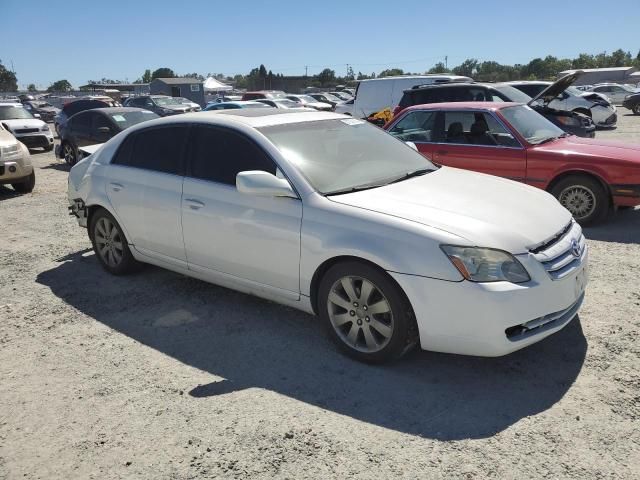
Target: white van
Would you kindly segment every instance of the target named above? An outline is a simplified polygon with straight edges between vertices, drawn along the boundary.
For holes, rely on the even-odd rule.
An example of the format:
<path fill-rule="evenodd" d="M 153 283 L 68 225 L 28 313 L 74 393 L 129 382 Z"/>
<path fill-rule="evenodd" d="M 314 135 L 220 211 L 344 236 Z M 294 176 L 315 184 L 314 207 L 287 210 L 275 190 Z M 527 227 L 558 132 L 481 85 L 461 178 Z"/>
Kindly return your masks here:
<path fill-rule="evenodd" d="M 359 81 L 356 91 L 355 101 L 353 107 L 353 116 L 359 118 L 365 118 L 388 107 L 392 110 L 397 106 L 402 96 L 404 91 L 418 85 L 438 83 L 459 82 L 469 82 L 473 81 L 470 77 L 450 75 L 432 74 L 431 75 L 413 76 L 393 76 Z"/>

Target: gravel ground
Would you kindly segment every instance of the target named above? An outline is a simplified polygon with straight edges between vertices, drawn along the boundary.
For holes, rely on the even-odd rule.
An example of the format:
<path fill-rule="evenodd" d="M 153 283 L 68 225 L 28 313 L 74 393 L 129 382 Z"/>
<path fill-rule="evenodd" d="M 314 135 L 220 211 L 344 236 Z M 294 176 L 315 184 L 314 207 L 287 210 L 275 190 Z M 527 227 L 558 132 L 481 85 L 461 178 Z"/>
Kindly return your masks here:
<path fill-rule="evenodd" d="M 98 266 L 86 234 L 66 212 L 66 168 L 50 154 L 34 154 L 38 184 L 32 195 L 15 195 L 10 187 L 0 187 L 0 448 L 0 478 L 110 478 L 194 479 L 199 478 L 548 478 L 640 478 L 640 346 L 640 209 L 621 212 L 607 224 L 587 230 L 591 252 L 591 281 L 581 314 L 567 328 L 542 342 L 504 358 L 484 359 L 416 351 L 393 366 L 373 367 L 356 363 L 339 354 L 328 342 L 313 316 L 152 267 L 126 279 L 109 276 Z M 597 135 L 640 142 L 640 117 L 627 116 L 622 108 L 618 128 Z"/>

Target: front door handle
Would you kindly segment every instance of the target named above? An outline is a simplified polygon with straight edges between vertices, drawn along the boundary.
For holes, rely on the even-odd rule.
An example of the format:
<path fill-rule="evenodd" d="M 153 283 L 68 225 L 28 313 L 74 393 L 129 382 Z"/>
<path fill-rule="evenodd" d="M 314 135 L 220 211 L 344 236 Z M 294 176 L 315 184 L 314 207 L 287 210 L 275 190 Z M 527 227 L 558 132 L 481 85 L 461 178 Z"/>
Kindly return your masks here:
<path fill-rule="evenodd" d="M 446 150 L 439 150 L 435 152 L 438 154 L 441 155 L 447 155 L 449 152 Z"/>
<path fill-rule="evenodd" d="M 205 206 L 206 205 L 202 202 L 198 200 L 194 199 L 185 199 L 184 201 L 187 203 L 192 210 L 197 210 Z"/>
<path fill-rule="evenodd" d="M 123 185 L 118 183 L 113 182 L 109 184 L 111 185 L 112 190 L 117 192 L 123 189 L 124 187 Z"/>

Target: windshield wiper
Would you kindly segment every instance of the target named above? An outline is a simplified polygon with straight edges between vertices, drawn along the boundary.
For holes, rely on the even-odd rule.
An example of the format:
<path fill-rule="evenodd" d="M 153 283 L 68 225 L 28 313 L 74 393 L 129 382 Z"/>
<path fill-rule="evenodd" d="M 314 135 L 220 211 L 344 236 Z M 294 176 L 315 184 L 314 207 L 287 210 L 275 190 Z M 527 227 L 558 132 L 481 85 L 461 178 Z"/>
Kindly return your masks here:
<path fill-rule="evenodd" d="M 432 169 L 428 169 L 424 168 L 425 169 L 420 169 L 410 172 L 408 172 L 399 177 L 388 182 L 388 184 L 396 183 L 411 178 L 424 175 L 433 171 Z"/>
<path fill-rule="evenodd" d="M 325 196 L 339 195 L 344 194 L 352 193 L 366 190 L 381 187 L 387 184 L 373 184 L 371 185 L 365 185 L 350 187 L 342 189 L 332 191 L 325 193 Z"/>
<path fill-rule="evenodd" d="M 541 145 L 548 142 L 556 140 L 561 137 L 548 137 L 540 141 L 535 143 L 535 145 Z"/>

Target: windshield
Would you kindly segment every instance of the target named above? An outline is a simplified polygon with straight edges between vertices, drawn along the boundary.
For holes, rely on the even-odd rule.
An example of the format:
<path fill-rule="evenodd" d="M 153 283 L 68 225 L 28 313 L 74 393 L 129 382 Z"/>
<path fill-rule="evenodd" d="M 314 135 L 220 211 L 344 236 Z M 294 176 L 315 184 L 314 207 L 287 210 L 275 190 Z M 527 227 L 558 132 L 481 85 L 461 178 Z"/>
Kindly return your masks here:
<path fill-rule="evenodd" d="M 188 104 L 195 103 L 190 100 L 186 98 L 182 97 L 174 97 L 174 100 L 181 104 Z"/>
<path fill-rule="evenodd" d="M 524 105 L 503 108 L 499 111 L 513 127 L 531 144 L 538 144 L 563 136 L 565 132 L 528 106 Z"/>
<path fill-rule="evenodd" d="M 570 86 L 564 91 L 571 95 L 576 96 L 581 96 L 583 92 L 577 88 L 573 86 Z"/>
<path fill-rule="evenodd" d="M 493 85 L 492 87 L 499 92 L 503 96 L 505 101 L 513 102 L 526 103 L 530 102 L 532 98 L 528 95 L 524 93 L 516 88 L 509 85 Z"/>
<path fill-rule="evenodd" d="M 404 178 L 406 174 L 426 169 L 430 171 L 435 170 L 435 166 L 419 153 L 382 130 L 361 120 L 353 119 L 334 119 L 264 127 L 259 129 L 279 150 L 286 159 L 298 168 L 316 190 L 324 194 L 340 193 L 353 189 L 380 186 Z"/>
<path fill-rule="evenodd" d="M 329 93 L 323 93 L 324 97 L 333 102 L 340 102 L 343 100 L 333 95 Z"/>
<path fill-rule="evenodd" d="M 159 116 L 153 112 L 146 110 L 142 110 L 138 111 L 131 111 L 115 113 L 110 113 L 109 115 L 114 122 L 118 126 L 121 131 L 129 127 L 142 122 L 148 120 L 159 118 Z"/>
<path fill-rule="evenodd" d="M 31 119 L 35 118 L 31 113 L 21 106 L 12 106 L 0 105 L 0 120 L 23 119 Z"/>
<path fill-rule="evenodd" d="M 298 98 L 302 101 L 308 103 L 314 103 L 318 102 L 316 99 L 308 95 L 300 95 L 296 97 Z"/>
<path fill-rule="evenodd" d="M 182 102 L 176 100 L 176 99 L 169 97 L 157 97 L 159 98 L 154 98 L 155 103 L 161 106 L 172 105 L 180 105 L 181 103 Z"/>
<path fill-rule="evenodd" d="M 279 105 L 284 107 L 287 108 L 297 108 L 301 106 L 298 103 L 293 101 L 289 99 L 274 99 L 273 101 Z"/>

